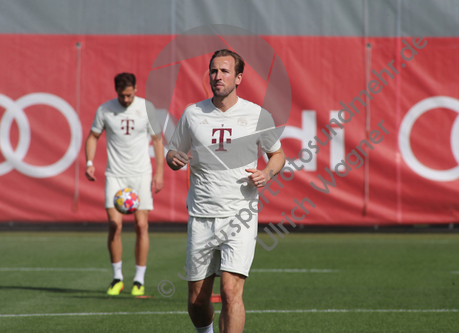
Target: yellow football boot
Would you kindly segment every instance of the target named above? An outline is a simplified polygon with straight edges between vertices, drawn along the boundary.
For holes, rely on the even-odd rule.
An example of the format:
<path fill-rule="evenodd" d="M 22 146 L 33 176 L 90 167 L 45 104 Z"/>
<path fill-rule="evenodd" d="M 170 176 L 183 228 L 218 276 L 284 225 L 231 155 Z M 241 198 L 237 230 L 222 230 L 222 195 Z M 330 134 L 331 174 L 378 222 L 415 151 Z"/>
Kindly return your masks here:
<path fill-rule="evenodd" d="M 145 288 L 143 284 L 142 286 L 139 282 L 135 281 L 132 289 L 131 294 L 134 296 L 141 296 L 145 295 Z"/>
<path fill-rule="evenodd" d="M 108 288 L 107 294 L 111 296 L 118 295 L 119 295 L 122 290 L 124 289 L 124 282 L 118 279 L 114 279 L 110 285 L 109 290 Z"/>

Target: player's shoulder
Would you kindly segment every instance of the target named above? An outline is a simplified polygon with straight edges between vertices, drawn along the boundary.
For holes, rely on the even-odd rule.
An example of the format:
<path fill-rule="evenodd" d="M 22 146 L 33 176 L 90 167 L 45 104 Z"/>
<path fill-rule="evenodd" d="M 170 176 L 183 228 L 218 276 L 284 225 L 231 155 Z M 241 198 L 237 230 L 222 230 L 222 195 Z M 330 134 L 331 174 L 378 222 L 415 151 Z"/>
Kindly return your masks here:
<path fill-rule="evenodd" d="M 247 115 L 252 115 L 258 117 L 261 113 L 268 112 L 259 105 L 253 102 L 244 99 L 239 97 L 238 102 L 237 102 L 239 110 L 241 110 Z"/>
<path fill-rule="evenodd" d="M 141 105 L 145 105 L 145 104 L 147 101 L 146 102 L 145 98 L 140 97 L 136 95 L 134 99 L 134 104 Z M 148 103 L 150 103 L 149 101 Z"/>
<path fill-rule="evenodd" d="M 99 106 L 99 108 L 107 109 L 112 108 L 117 105 L 115 104 L 117 103 L 119 104 L 118 100 L 115 98 L 116 99 L 112 99 L 107 101 Z"/>
<path fill-rule="evenodd" d="M 239 97 L 237 103 L 239 108 L 243 108 L 248 111 L 251 112 L 261 112 L 262 108 L 261 106 L 255 103 L 245 99 Z"/>
<path fill-rule="evenodd" d="M 100 105 L 98 109 L 98 112 L 107 113 L 116 113 L 120 111 L 121 106 L 118 100 L 116 98 L 114 99 L 108 100 L 108 101 Z"/>
<path fill-rule="evenodd" d="M 183 113 L 186 117 L 195 116 L 197 116 L 211 112 L 214 108 L 212 108 L 212 104 L 210 99 L 206 99 L 197 103 L 191 104 L 187 106 Z"/>
<path fill-rule="evenodd" d="M 135 98 L 133 102 L 129 107 L 131 109 L 142 110 L 146 110 L 148 105 L 148 109 L 150 107 L 153 107 L 153 104 L 149 101 L 144 98 L 137 96 L 135 96 Z"/>
<path fill-rule="evenodd" d="M 240 105 L 240 112 L 244 112 L 244 113 L 249 120 L 256 120 L 258 125 L 257 128 L 262 129 L 271 128 L 273 125 L 273 115 L 267 110 L 261 106 L 255 103 L 239 98 L 238 102 Z"/>

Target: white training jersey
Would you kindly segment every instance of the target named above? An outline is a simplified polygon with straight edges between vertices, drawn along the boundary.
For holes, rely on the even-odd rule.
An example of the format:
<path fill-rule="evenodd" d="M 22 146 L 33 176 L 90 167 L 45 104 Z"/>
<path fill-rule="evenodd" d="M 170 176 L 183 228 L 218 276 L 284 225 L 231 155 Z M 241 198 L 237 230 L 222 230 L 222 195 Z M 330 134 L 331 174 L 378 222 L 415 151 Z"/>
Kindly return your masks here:
<path fill-rule="evenodd" d="M 136 96 L 133 101 L 127 108 L 121 105 L 117 99 L 113 99 L 101 105 L 97 111 L 90 131 L 97 133 L 101 133 L 105 129 L 107 138 L 107 166 L 105 174 L 108 176 L 123 177 L 131 177 L 137 175 L 151 174 L 152 170 L 151 162 L 149 154 L 149 136 L 154 134 L 147 115 L 146 104 L 145 99 Z"/>
<path fill-rule="evenodd" d="M 198 217 L 221 217 L 232 216 L 239 212 L 241 208 L 246 208 L 251 200 L 258 198 L 258 189 L 250 183 L 248 177 L 251 174 L 244 169 L 257 167 L 259 147 L 266 153 L 271 153 L 280 149 L 281 145 L 275 130 L 274 122 L 271 115 L 259 106 L 238 97 L 237 103 L 224 113 L 213 105 L 211 98 L 190 106 L 185 110 L 178 123 L 168 147 L 169 150 L 181 151 L 186 153 L 190 150 L 192 157 L 190 164 L 190 187 L 187 198 L 187 207 L 190 215 Z M 252 206 L 257 207 L 255 202 Z"/>

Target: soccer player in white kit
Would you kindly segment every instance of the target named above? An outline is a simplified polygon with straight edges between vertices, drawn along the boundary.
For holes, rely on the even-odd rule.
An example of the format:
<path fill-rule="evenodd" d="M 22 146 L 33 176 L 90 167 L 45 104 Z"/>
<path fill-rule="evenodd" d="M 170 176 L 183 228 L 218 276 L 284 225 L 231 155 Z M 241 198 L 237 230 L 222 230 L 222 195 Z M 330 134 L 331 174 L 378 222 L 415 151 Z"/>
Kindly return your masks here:
<path fill-rule="evenodd" d="M 210 300 L 215 276 L 221 275 L 220 291 L 222 298 L 222 309 L 219 321 L 220 332 L 242 332 L 245 324 L 245 310 L 242 296 L 244 284 L 253 260 L 256 242 L 258 215 L 257 217 L 258 190 L 280 171 L 285 162 L 285 156 L 275 131 L 275 126 L 271 115 L 259 106 L 237 96 L 236 89 L 242 80 L 244 61 L 237 53 L 224 49 L 214 53 L 209 65 L 210 86 L 213 92 L 213 97 L 190 106 L 185 110 L 179 121 L 169 144 L 166 161 L 173 170 L 178 170 L 188 163 L 190 168 L 190 187 L 187 198 L 187 206 L 189 214 L 187 242 L 187 259 L 186 266 L 188 285 L 188 313 L 198 333 L 213 333 L 214 308 Z M 270 158 L 264 170 L 257 170 L 258 150 L 259 146 Z M 240 213 L 250 209 L 250 216 L 241 216 Z"/>
<path fill-rule="evenodd" d="M 131 295 L 140 296 L 145 294 L 144 279 L 149 248 L 148 223 L 148 214 L 153 208 L 152 189 L 157 193 L 163 188 L 163 181 L 164 148 L 160 140 L 155 134 L 151 126 L 147 112 L 145 99 L 135 96 L 137 90 L 135 75 L 128 73 L 120 73 L 115 78 L 115 87 L 118 97 L 103 104 L 98 108 L 89 134 L 86 141 L 85 151 L 87 160 L 86 177 L 91 181 L 95 181 L 95 168 L 93 164 L 98 139 L 105 129 L 107 138 L 107 160 L 105 192 L 105 205 L 109 222 L 108 247 L 113 270 L 113 280 L 107 292 L 110 295 L 118 295 L 124 288 L 122 269 L 122 244 L 121 240 L 122 216 L 114 207 L 113 199 L 116 192 L 121 189 L 127 187 L 135 189 L 139 195 L 140 203 L 138 210 L 134 213 L 136 238 L 135 251 L 136 270 L 133 287 L 131 291 Z M 151 138 L 155 154 L 156 168 L 155 174 L 152 179 L 152 168 L 149 153 L 149 135 Z M 154 107 L 149 104 L 149 114 L 154 116 Z M 150 119 L 155 127 L 154 119 Z"/>

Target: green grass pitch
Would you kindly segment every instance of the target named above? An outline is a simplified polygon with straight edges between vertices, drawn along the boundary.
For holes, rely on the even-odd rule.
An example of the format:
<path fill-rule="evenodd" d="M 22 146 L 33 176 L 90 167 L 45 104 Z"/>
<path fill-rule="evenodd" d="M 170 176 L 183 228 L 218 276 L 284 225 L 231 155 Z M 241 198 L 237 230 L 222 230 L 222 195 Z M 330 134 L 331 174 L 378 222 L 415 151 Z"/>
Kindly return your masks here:
<path fill-rule="evenodd" d="M 355 233 L 333 234 L 291 234 L 285 236 L 271 252 L 258 245 L 252 271 L 246 283 L 244 297 L 247 313 L 245 332 L 366 332 L 459 332 L 459 233 L 414 234 Z M 108 297 L 106 292 L 112 276 L 106 244 L 106 233 L 72 232 L 2 232 L 0 236 L 0 332 L 195 332 L 186 312 L 187 291 L 186 284 L 176 274 L 184 274 L 186 235 L 182 233 L 150 233 L 151 244 L 146 277 L 147 294 L 153 298 L 137 299 L 130 296 L 134 271 L 134 257 L 133 252 L 135 236 L 132 232 L 123 232 L 123 271 L 126 288 L 119 297 Z M 171 297 L 163 297 L 158 291 L 158 284 L 164 280 L 170 281 L 176 290 Z M 262 239 L 271 245 L 269 236 L 262 234 Z M 214 304 L 217 311 L 221 309 L 221 304 Z M 218 325 L 215 319 L 214 328 L 218 333 Z M 163 290 L 172 290 L 168 284 Z"/>

